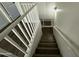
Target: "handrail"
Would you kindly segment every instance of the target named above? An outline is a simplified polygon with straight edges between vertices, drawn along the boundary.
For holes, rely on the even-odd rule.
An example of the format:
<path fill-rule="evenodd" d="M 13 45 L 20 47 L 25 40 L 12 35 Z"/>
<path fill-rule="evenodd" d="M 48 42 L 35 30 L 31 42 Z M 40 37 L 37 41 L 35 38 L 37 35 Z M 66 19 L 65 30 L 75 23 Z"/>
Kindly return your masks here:
<path fill-rule="evenodd" d="M 6 35 L 7 37 L 7 35 L 11 30 L 12 29 L 22 20 L 23 20 L 23 19 L 34 7 L 38 4 L 36 3 L 37 4 L 33 5 L 34 6 L 30 8 L 26 13 L 21 16 L 16 20 L 8 26 L 5 30 L 0 33 L 0 42 Z"/>
<path fill-rule="evenodd" d="M 71 40 L 70 39 L 67 35 L 63 33 L 57 25 L 55 25 L 54 28 L 56 30 L 61 34 L 62 34 L 62 37 L 68 39 L 66 40 L 64 39 L 72 50 L 75 54 L 77 56 L 79 56 L 77 53 L 78 53 L 77 49 L 78 51 L 79 50 L 79 46 L 76 44 Z M 72 48 L 72 46 L 73 46 L 73 47 Z M 74 47 L 76 48 L 73 48 Z M 76 50 L 75 50 L 75 49 L 76 49 Z"/>

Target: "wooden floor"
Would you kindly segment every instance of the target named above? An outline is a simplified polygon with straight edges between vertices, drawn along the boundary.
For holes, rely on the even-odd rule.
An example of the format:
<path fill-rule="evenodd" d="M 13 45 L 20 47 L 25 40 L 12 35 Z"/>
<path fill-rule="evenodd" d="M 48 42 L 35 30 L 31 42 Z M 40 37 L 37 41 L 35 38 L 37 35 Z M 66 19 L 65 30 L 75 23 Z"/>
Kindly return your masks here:
<path fill-rule="evenodd" d="M 61 57 L 61 55 L 58 48 L 56 41 L 53 34 L 53 28 L 51 27 L 43 27 L 42 30 L 43 34 L 39 44 L 36 50 L 34 55 L 32 56 L 35 57 Z"/>

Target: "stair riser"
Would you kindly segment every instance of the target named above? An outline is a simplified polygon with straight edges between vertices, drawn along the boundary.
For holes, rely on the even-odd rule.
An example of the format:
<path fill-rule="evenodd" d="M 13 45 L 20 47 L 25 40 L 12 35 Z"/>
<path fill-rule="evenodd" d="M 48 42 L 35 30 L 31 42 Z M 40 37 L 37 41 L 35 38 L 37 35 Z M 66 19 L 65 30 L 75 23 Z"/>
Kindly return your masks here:
<path fill-rule="evenodd" d="M 59 51 L 54 49 L 53 50 L 49 49 L 50 50 L 46 49 L 37 49 L 36 52 L 36 54 L 59 54 Z"/>
<path fill-rule="evenodd" d="M 46 40 L 48 41 L 44 40 L 41 40 L 40 43 L 56 43 L 56 41 L 50 41 Z"/>
<path fill-rule="evenodd" d="M 52 48 L 50 47 L 56 48 L 58 46 L 55 44 L 39 44 L 38 47 L 45 47 Z"/>

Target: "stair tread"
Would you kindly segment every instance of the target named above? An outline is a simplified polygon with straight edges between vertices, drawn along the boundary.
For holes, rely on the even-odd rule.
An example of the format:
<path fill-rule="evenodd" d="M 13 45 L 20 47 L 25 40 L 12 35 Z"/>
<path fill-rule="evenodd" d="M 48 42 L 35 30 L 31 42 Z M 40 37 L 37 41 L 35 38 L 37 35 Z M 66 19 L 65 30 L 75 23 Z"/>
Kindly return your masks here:
<path fill-rule="evenodd" d="M 51 47 L 49 48 L 45 47 L 47 48 L 43 47 L 39 47 L 36 49 L 57 49 L 59 48 L 55 48 Z"/>
<path fill-rule="evenodd" d="M 48 43 L 38 43 L 41 44 L 57 44 L 55 43 L 50 43 L 46 42 Z"/>
<path fill-rule="evenodd" d="M 42 48 L 40 47 L 47 48 L 51 48 L 49 47 L 56 48 L 57 46 L 57 44 L 54 44 L 50 43 L 52 44 L 41 43 L 38 45 L 38 49 L 39 47 Z"/>
<path fill-rule="evenodd" d="M 44 40 L 46 39 L 42 40 L 39 41 L 48 41 L 50 40 Z M 56 40 L 51 40 L 54 41 Z M 51 42 L 52 41 L 50 41 L 50 42 Z"/>
<path fill-rule="evenodd" d="M 45 46 L 56 46 L 58 44 L 54 43 L 39 43 L 39 47 L 40 45 Z"/>
<path fill-rule="evenodd" d="M 42 41 L 45 42 L 56 42 L 54 41 L 44 40 L 40 40 L 41 43 Z"/>
<path fill-rule="evenodd" d="M 37 57 L 35 56 L 40 57 L 60 57 L 61 55 L 60 54 L 56 55 L 58 54 L 55 55 L 51 54 L 36 54 L 33 56 Z"/>
<path fill-rule="evenodd" d="M 38 54 L 38 53 L 43 54 L 59 54 L 59 52 L 58 48 L 37 48 L 35 53 Z"/>

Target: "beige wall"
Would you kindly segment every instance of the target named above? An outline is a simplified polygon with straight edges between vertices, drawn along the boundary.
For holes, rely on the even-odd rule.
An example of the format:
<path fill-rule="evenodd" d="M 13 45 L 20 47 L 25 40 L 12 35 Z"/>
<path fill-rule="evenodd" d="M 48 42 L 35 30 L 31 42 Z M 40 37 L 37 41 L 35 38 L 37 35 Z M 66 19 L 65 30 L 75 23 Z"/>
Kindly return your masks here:
<path fill-rule="evenodd" d="M 78 45 L 76 46 L 71 47 L 73 48 L 78 48 L 73 51 L 78 51 L 76 52 L 78 55 L 79 56 L 78 52 L 79 53 L 78 47 L 79 45 L 79 3 L 70 3 L 66 2 L 68 3 L 57 3 L 58 8 L 61 9 L 62 9 L 62 11 L 57 13 L 57 17 L 54 23 L 56 23 L 54 25 L 56 26 L 57 25 L 60 30 L 69 38 L 71 39 L 64 39 L 66 40 L 70 40 L 75 43 L 72 43 Z M 67 51 L 69 54 L 70 52 Z M 61 46 L 63 47 L 65 45 Z M 65 52 L 66 50 L 67 49 L 64 50 Z M 68 47 L 70 48 L 69 45 Z M 65 36 L 64 35 L 64 37 L 65 37 Z M 63 40 L 63 42 L 64 42 L 64 41 Z M 60 44 L 61 44 L 61 43 L 60 42 Z M 71 43 L 70 42 L 70 44 L 71 44 Z M 62 49 L 63 49 L 64 48 L 62 48 Z M 66 53 L 66 55 L 67 55 L 67 54 Z M 64 56 L 65 56 L 65 55 L 64 54 Z"/>

